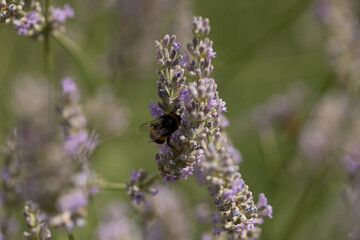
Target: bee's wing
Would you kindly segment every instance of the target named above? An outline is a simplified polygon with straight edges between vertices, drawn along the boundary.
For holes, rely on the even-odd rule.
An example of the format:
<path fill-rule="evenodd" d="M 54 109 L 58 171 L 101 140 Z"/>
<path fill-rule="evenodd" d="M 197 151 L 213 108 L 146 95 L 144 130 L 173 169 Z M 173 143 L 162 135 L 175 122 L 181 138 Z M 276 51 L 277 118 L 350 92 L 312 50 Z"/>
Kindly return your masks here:
<path fill-rule="evenodd" d="M 139 126 L 139 130 L 143 132 L 147 132 L 150 131 L 154 124 L 159 124 L 161 120 L 162 119 L 156 119 L 148 122 L 146 122 Z"/>

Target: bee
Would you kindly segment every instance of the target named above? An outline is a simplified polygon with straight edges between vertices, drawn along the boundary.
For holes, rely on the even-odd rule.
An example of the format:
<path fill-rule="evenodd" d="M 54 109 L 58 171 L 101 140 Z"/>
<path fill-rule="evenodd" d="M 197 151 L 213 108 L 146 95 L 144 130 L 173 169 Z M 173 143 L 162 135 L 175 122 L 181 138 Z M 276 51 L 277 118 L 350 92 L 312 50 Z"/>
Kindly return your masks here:
<path fill-rule="evenodd" d="M 166 142 L 170 147 L 174 148 L 174 147 L 170 145 L 170 140 L 169 136 L 173 133 L 179 128 L 181 121 L 181 117 L 175 113 L 171 112 L 172 113 L 165 114 L 160 117 L 159 118 L 152 121 L 147 122 L 143 124 L 139 127 L 140 131 L 149 131 L 150 133 L 150 142 L 154 142 L 158 144 L 162 144 Z"/>

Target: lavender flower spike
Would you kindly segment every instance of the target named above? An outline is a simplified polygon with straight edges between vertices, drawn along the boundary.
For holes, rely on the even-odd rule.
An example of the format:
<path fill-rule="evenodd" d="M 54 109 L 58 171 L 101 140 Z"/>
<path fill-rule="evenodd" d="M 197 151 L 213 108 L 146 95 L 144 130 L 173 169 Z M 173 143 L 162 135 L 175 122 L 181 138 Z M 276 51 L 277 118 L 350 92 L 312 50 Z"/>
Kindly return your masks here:
<path fill-rule="evenodd" d="M 175 36 L 166 35 L 162 40 L 156 42 L 156 58 L 159 68 L 158 72 L 159 78 L 158 85 L 158 95 L 161 100 L 157 105 L 166 113 L 172 112 L 181 116 L 182 121 L 177 131 L 170 136 L 171 151 L 163 151 L 156 155 L 156 162 L 163 180 L 168 184 L 172 183 L 181 178 L 186 178 L 191 175 L 195 167 L 199 167 L 201 175 L 215 201 L 217 209 L 214 215 L 213 228 L 215 236 L 225 231 L 231 239 L 257 239 L 261 235 L 259 226 L 262 222 L 262 216 L 272 217 L 272 207 L 264 203 L 265 199 L 261 194 L 260 203 L 261 207 L 266 206 L 260 214 L 254 202 L 251 192 L 239 173 L 237 164 L 240 159 L 240 154 L 235 152 L 230 140 L 224 130 L 226 124 L 222 123 L 223 119 L 222 112 L 226 111 L 225 102 L 219 96 L 215 80 L 209 77 L 214 68 L 210 60 L 216 56 L 213 47 L 213 43 L 207 36 L 210 31 L 209 20 L 201 17 L 193 17 L 193 30 L 193 42 L 186 44 L 188 53 L 185 58 L 177 54 L 178 48 L 174 47 Z M 184 73 L 191 77 L 190 83 L 186 83 Z"/>

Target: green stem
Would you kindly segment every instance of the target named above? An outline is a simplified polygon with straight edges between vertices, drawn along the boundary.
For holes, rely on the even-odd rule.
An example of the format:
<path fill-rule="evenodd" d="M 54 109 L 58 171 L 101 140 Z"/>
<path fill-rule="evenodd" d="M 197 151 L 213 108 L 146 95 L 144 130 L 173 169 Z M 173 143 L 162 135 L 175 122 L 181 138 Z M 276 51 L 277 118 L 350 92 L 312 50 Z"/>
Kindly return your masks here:
<path fill-rule="evenodd" d="M 103 181 L 99 181 L 94 183 L 96 185 L 100 188 L 104 190 L 126 190 L 126 184 L 124 183 L 118 183 Z"/>
<path fill-rule="evenodd" d="M 45 0 L 45 11 L 44 15 L 45 19 L 44 40 L 44 68 L 45 74 L 48 79 L 48 87 L 49 91 L 48 95 L 49 109 L 49 122 L 51 122 L 52 116 L 52 108 L 53 110 L 52 103 L 52 86 L 53 82 L 52 77 L 52 71 L 51 67 L 52 65 L 51 60 L 50 39 L 50 31 L 51 29 L 49 21 L 49 12 L 50 0 Z"/>
<path fill-rule="evenodd" d="M 159 179 L 160 179 L 160 175 L 157 173 L 158 174 L 154 174 L 149 177 L 145 182 L 143 182 L 141 186 L 144 187 L 148 186 L 146 185 L 151 185 L 155 181 Z"/>
<path fill-rule="evenodd" d="M 316 171 L 310 177 L 303 192 L 300 197 L 295 208 L 296 212 L 293 214 L 292 219 L 288 222 L 288 226 L 283 229 L 285 229 L 285 233 L 282 239 L 287 240 L 293 239 L 292 237 L 296 230 L 301 224 L 306 217 L 308 213 L 306 210 L 312 210 L 312 207 L 316 201 L 323 193 L 324 189 L 323 182 L 327 181 L 328 178 L 334 174 L 332 167 L 333 161 L 329 161 L 318 167 Z"/>
<path fill-rule="evenodd" d="M 75 238 L 73 234 L 74 233 L 68 232 L 67 235 L 68 235 L 68 239 L 71 240 L 75 240 Z"/>
<path fill-rule="evenodd" d="M 277 170 L 281 168 L 282 160 L 281 154 L 278 146 L 274 129 L 271 126 L 266 128 L 257 130 L 258 134 L 259 143 L 265 162 L 267 169 L 271 176 L 274 176 Z"/>

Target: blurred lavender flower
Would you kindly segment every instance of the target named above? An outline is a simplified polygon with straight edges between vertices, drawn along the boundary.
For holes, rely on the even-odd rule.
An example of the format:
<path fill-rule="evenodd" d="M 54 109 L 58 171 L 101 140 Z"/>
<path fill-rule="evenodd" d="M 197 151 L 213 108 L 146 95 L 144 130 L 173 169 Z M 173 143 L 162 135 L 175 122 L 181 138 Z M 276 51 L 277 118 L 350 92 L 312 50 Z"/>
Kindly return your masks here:
<path fill-rule="evenodd" d="M 74 18 L 75 16 L 74 11 L 70 6 L 69 4 L 65 4 L 63 7 L 63 8 L 58 7 L 58 8 L 51 7 L 50 10 L 51 13 L 55 21 L 62 23 L 66 22 L 67 18 Z"/>
<path fill-rule="evenodd" d="M 18 35 L 27 35 L 30 28 L 30 27 L 34 27 L 40 20 L 38 16 L 37 17 L 37 12 L 33 10 L 33 11 L 27 13 L 21 20 L 15 23 L 15 27 L 18 31 Z"/>
<path fill-rule="evenodd" d="M 143 212 L 144 216 L 147 216 L 147 219 L 145 223 L 145 235 L 144 239 L 149 240 L 160 240 L 175 239 L 184 240 L 191 239 L 191 227 L 189 219 L 189 216 L 185 210 L 184 212 L 186 202 L 184 198 L 182 193 L 175 190 L 164 187 L 159 186 L 158 189 L 159 191 L 157 195 L 150 199 L 144 207 Z"/>
<path fill-rule="evenodd" d="M 129 207 L 124 203 L 120 202 L 116 202 L 108 205 L 103 212 L 103 219 L 99 225 L 97 229 L 97 233 L 98 239 L 115 240 L 138 240 L 142 239 L 140 232 L 139 226 L 133 221 L 131 219 L 128 212 Z"/>
<path fill-rule="evenodd" d="M 299 137 L 299 147 L 302 153 L 308 158 L 319 161 L 326 159 L 329 154 L 335 153 L 341 145 L 344 134 L 345 133 L 342 129 L 345 122 L 351 110 L 350 100 L 345 93 L 330 94 L 325 95 L 312 111 L 308 121 L 304 125 Z"/>
<path fill-rule="evenodd" d="M 280 94 L 276 94 L 272 96 L 264 103 L 258 106 L 254 109 L 252 114 L 254 121 L 257 125 L 261 129 L 270 127 L 277 124 L 283 126 L 290 131 L 296 131 L 296 118 L 296 114 L 299 109 L 303 103 L 306 93 L 306 88 L 302 83 L 297 83 L 292 85 L 287 89 L 285 93 Z"/>
<path fill-rule="evenodd" d="M 85 157 L 91 153 L 94 149 L 98 143 L 98 139 L 97 135 L 93 132 L 89 134 L 86 128 L 86 119 L 82 112 L 82 109 L 79 104 L 80 95 L 74 82 L 71 78 L 66 78 L 62 80 L 62 86 L 63 92 L 61 102 L 61 106 L 59 107 L 60 113 L 62 117 L 62 124 L 63 138 L 64 150 L 71 156 L 77 156 L 81 160 L 83 154 Z M 83 162 L 87 164 L 87 161 Z"/>
<path fill-rule="evenodd" d="M 129 124 L 130 120 L 130 113 L 127 105 L 123 102 L 116 98 L 114 91 L 108 86 L 102 86 L 96 91 L 95 96 L 87 100 L 84 106 L 84 111 L 86 114 L 88 122 L 88 125 L 97 130 L 97 132 L 101 135 L 103 139 L 106 137 L 117 137 L 122 135 L 126 130 Z"/>
<path fill-rule="evenodd" d="M 360 85 L 359 78 L 360 80 L 360 44 L 359 40 L 360 34 L 360 23 L 354 10 L 356 7 L 356 1 L 348 0 L 343 1 L 331 0 L 318 0 L 317 9 L 316 7 L 317 13 L 320 13 L 321 18 L 326 27 L 328 34 L 328 45 L 327 47 L 331 65 L 339 81 L 345 83 L 357 91 Z"/>
<path fill-rule="evenodd" d="M 67 3 L 61 8 L 50 7 L 50 13 L 48 21 L 49 21 L 49 26 L 46 26 L 47 24 L 39 1 L 33 1 L 29 2 L 25 0 L 3 0 L 0 4 L 1 9 L 0 18 L 0 23 L 8 23 L 12 22 L 17 30 L 19 35 L 23 35 L 31 37 L 40 40 L 44 39 L 44 32 L 47 31 L 53 32 L 54 31 L 63 31 L 64 27 L 63 26 L 64 22 L 69 18 L 74 18 L 74 11 Z"/>
<path fill-rule="evenodd" d="M 97 142 L 95 134 L 87 134 L 85 117 L 81 113 L 81 109 L 78 104 L 79 95 L 75 84 L 68 78 L 63 85 L 64 92 L 60 106 L 60 111 L 62 115 L 62 138 L 59 140 L 59 135 L 52 127 L 48 119 L 44 117 L 48 110 L 47 101 L 41 102 L 36 101 L 25 104 L 29 109 L 20 113 L 20 125 L 9 138 L 2 150 L 5 160 L 2 172 L 3 190 L 5 192 L 3 201 L 9 207 L 15 207 L 16 202 L 30 200 L 42 211 L 43 221 L 52 226 L 61 226 L 70 231 L 76 226 L 83 226 L 86 213 L 86 208 L 93 175 L 88 162 L 88 157 Z M 33 95 L 38 93 L 37 98 L 47 100 L 47 88 L 39 88 L 31 94 L 32 85 L 30 89 L 18 89 L 22 93 Z M 18 104 L 23 102 L 25 96 L 18 94 L 22 97 L 15 101 Z M 33 113 L 39 113 L 40 116 L 32 116 L 30 109 L 35 109 Z"/>
<path fill-rule="evenodd" d="M 216 236 L 224 231 L 234 238 L 244 239 L 251 238 L 255 239 L 259 237 L 260 233 L 259 225 L 263 222 L 262 217 L 266 215 L 272 217 L 272 210 L 270 205 L 266 205 L 265 209 L 260 214 L 255 204 L 252 195 L 238 171 L 237 163 L 241 158 L 239 153 L 235 151 L 224 130 L 224 126 L 221 122 L 221 112 L 226 111 L 225 102 L 219 97 L 215 80 L 208 77 L 214 68 L 210 61 L 216 55 L 212 47 L 212 41 L 206 37 L 210 31 L 209 20 L 198 17 L 193 17 L 193 31 L 194 35 L 192 43 L 187 44 L 187 50 L 189 54 L 186 58 L 178 55 L 173 43 L 176 41 L 176 37 L 167 35 L 161 40 L 156 42 L 156 57 L 159 68 L 158 95 L 161 100 L 158 105 L 166 114 L 171 112 L 181 115 L 182 120 L 178 130 L 170 136 L 171 151 L 162 152 L 156 155 L 156 162 L 164 181 L 168 184 L 172 183 L 181 178 L 187 178 L 193 171 L 197 163 L 211 195 L 215 198 L 217 210 L 214 214 L 213 229 Z M 186 85 L 184 71 L 180 64 L 186 67 L 186 73 L 193 79 Z"/>

